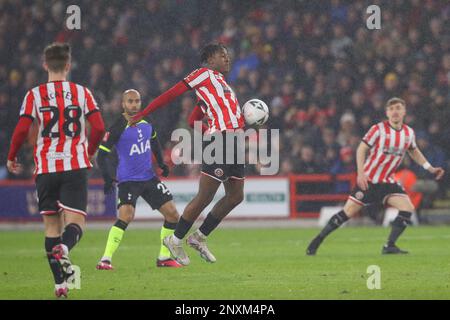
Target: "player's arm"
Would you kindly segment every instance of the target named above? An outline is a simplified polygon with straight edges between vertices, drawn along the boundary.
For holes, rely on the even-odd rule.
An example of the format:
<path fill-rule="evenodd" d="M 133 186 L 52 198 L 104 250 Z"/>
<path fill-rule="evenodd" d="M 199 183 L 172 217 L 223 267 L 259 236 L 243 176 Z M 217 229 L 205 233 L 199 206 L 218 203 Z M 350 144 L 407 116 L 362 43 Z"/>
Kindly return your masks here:
<path fill-rule="evenodd" d="M 434 175 L 436 180 L 440 180 L 443 176 L 445 172 L 442 167 L 433 167 L 427 160 L 423 154 L 419 149 L 420 148 L 417 147 L 413 148 L 409 148 L 408 152 L 410 156 L 414 161 L 415 162 L 429 172 Z"/>
<path fill-rule="evenodd" d="M 203 111 L 199 105 L 197 104 L 189 116 L 188 121 L 189 126 L 192 128 L 194 128 L 195 122 L 198 121 L 202 121 L 203 117 L 204 119 L 204 115 Z M 202 133 L 206 132 L 208 129 L 208 128 L 203 122 L 201 128 Z"/>
<path fill-rule="evenodd" d="M 27 136 L 31 126 L 36 116 L 36 111 L 34 101 L 34 96 L 32 92 L 28 91 L 24 98 L 20 111 L 20 117 L 12 136 L 10 147 L 7 158 L 7 168 L 11 173 L 18 174 L 21 170 L 21 166 L 17 162 L 16 158 L 17 154 L 24 142 Z"/>
<path fill-rule="evenodd" d="M 10 149 L 9 150 L 7 160 L 7 167 L 10 172 L 15 174 L 19 174 L 21 170 L 21 166 L 17 162 L 17 157 L 16 159 L 17 154 L 24 142 L 27 136 L 32 123 L 33 123 L 33 119 L 29 117 L 25 116 L 21 116 L 18 123 L 15 128 L 11 141 Z"/>
<path fill-rule="evenodd" d="M 169 174 L 169 167 L 164 163 L 163 150 L 161 146 L 160 142 L 158 138 L 157 133 L 154 129 L 153 132 L 151 139 L 151 149 L 153 153 L 154 154 L 159 167 L 162 169 L 162 175 L 166 178 Z"/>
<path fill-rule="evenodd" d="M 107 152 L 99 148 L 97 155 L 97 163 L 101 171 L 104 182 L 104 193 L 109 194 L 113 189 L 113 185 L 116 180 L 115 177 L 116 166 L 114 165 L 112 157 L 112 151 Z"/>
<path fill-rule="evenodd" d="M 92 158 L 97 150 L 100 143 L 102 139 L 105 134 L 105 127 L 104 122 L 97 104 L 92 94 L 88 88 L 84 88 L 85 92 L 85 116 L 91 126 L 91 130 L 90 134 L 88 138 L 88 152 L 89 158 Z"/>
<path fill-rule="evenodd" d="M 357 183 L 359 187 L 363 190 L 367 190 L 368 188 L 368 179 L 364 172 L 364 165 L 368 150 L 370 149 L 370 146 L 363 140 L 358 147 L 356 152 L 357 172 Z"/>
<path fill-rule="evenodd" d="M 164 106 L 168 104 L 176 98 L 184 93 L 189 90 L 195 89 L 200 86 L 207 82 L 210 76 L 208 69 L 204 68 L 200 68 L 195 70 L 181 81 L 159 96 L 149 104 L 148 104 L 146 108 L 131 118 L 129 122 L 132 123 L 136 123 L 145 116 L 153 112 L 159 108 Z"/>
<path fill-rule="evenodd" d="M 173 100 L 187 91 L 191 89 L 186 83 L 185 81 L 181 81 L 163 93 L 146 106 L 146 108 L 138 113 L 130 119 L 131 124 L 137 122 L 147 115 L 164 106 L 168 104 L 173 101 Z"/>
<path fill-rule="evenodd" d="M 102 142 L 99 146 L 99 149 L 97 155 L 97 163 L 101 171 L 104 182 L 104 190 L 105 194 L 110 193 L 113 189 L 113 185 L 116 180 L 115 177 L 116 167 L 113 161 L 112 153 L 113 149 L 120 137 L 126 125 L 126 121 L 122 121 L 122 123 L 117 124 L 111 127 L 111 128 L 105 135 Z"/>
<path fill-rule="evenodd" d="M 102 139 L 105 134 L 105 127 L 102 116 L 99 111 L 88 114 L 87 119 L 91 126 L 90 134 L 88 140 L 89 144 L 88 145 L 88 154 L 91 159 L 97 150 Z"/>

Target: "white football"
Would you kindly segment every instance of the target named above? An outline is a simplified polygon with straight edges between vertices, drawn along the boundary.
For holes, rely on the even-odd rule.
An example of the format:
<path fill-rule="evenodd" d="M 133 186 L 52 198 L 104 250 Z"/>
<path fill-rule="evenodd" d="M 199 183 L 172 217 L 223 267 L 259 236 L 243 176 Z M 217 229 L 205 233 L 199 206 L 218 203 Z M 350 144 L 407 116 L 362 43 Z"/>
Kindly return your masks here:
<path fill-rule="evenodd" d="M 245 120 L 248 125 L 255 125 L 260 126 L 267 122 L 269 116 L 269 112 L 268 107 L 265 102 L 258 99 L 252 99 L 248 101 L 243 105 L 243 112 Z"/>

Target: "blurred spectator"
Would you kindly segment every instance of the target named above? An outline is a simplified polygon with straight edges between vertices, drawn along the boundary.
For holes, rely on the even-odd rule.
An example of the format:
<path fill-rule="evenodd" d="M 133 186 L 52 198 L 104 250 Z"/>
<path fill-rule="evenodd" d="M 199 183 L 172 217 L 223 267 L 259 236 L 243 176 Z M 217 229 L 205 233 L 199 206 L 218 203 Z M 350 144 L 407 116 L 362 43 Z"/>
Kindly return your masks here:
<path fill-rule="evenodd" d="M 352 173 L 356 172 L 355 151 L 350 147 L 344 147 L 340 149 L 339 158 L 331 168 L 329 172 L 335 176 L 339 174 L 345 174 Z M 351 186 L 350 182 L 344 181 L 335 181 L 335 193 L 349 193 L 351 190 Z"/>
<path fill-rule="evenodd" d="M 294 171 L 300 173 L 305 174 L 309 174 L 320 173 L 324 172 L 324 168 L 320 165 L 320 163 L 316 157 L 314 150 L 311 146 L 305 146 L 301 148 L 300 155 L 300 160 L 294 169 Z"/>

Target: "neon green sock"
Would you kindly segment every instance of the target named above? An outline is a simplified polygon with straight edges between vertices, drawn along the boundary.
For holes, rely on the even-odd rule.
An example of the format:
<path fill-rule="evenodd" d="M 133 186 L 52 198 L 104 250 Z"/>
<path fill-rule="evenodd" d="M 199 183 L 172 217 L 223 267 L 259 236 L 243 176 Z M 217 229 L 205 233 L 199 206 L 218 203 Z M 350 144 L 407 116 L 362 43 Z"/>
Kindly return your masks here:
<path fill-rule="evenodd" d="M 161 229 L 160 236 L 161 242 L 161 246 L 159 255 L 159 259 L 166 259 L 171 257 L 170 251 L 163 245 L 163 239 L 167 236 L 174 234 L 175 229 L 171 229 L 165 228 L 164 225 Z"/>
<path fill-rule="evenodd" d="M 116 251 L 120 244 L 125 230 L 122 229 L 115 226 L 113 226 L 110 230 L 103 258 L 108 258 L 111 260 L 114 253 Z"/>

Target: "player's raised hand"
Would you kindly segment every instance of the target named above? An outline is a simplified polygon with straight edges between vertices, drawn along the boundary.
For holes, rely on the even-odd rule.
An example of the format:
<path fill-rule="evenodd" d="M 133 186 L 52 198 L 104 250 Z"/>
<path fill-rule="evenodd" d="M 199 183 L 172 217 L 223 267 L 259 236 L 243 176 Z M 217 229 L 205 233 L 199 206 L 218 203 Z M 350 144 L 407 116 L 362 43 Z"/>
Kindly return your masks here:
<path fill-rule="evenodd" d="M 364 174 L 358 174 L 357 179 L 357 184 L 360 189 L 364 191 L 368 189 L 368 180 L 366 175 Z"/>
<path fill-rule="evenodd" d="M 9 171 L 14 174 L 18 174 L 22 173 L 23 169 L 22 165 L 18 164 L 17 162 L 17 158 L 13 160 L 15 161 L 8 160 L 7 163 L 7 167 L 8 171 Z"/>
<path fill-rule="evenodd" d="M 165 164 L 164 164 L 161 166 L 160 167 L 162 170 L 162 174 L 164 177 L 168 177 L 168 176 L 170 172 L 170 171 L 169 167 Z"/>
<path fill-rule="evenodd" d="M 430 167 L 428 171 L 432 174 L 434 175 L 436 180 L 440 180 L 443 176 L 445 172 L 443 168 L 439 167 Z"/>

